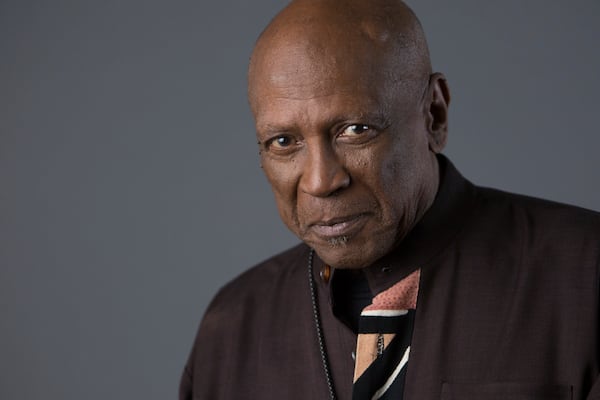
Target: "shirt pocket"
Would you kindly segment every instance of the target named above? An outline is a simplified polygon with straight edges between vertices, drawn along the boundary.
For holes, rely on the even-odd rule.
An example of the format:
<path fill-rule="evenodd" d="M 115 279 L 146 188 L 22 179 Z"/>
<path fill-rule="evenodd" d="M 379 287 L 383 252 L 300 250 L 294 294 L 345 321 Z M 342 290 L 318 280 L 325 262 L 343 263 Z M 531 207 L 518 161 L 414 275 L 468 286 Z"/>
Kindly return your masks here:
<path fill-rule="evenodd" d="M 441 400 L 572 400 L 573 387 L 569 385 L 502 382 L 478 383 L 460 383 L 444 382 L 442 386 Z"/>

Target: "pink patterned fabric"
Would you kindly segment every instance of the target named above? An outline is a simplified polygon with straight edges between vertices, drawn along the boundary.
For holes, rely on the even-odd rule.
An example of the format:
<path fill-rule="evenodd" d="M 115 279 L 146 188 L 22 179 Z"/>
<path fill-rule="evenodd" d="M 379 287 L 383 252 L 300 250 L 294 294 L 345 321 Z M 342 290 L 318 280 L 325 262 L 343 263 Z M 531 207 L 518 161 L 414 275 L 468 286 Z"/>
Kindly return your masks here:
<path fill-rule="evenodd" d="M 366 307 L 363 311 L 384 310 L 401 310 L 416 309 L 418 291 L 420 275 L 420 268 L 402 280 L 373 298 L 372 304 Z"/>

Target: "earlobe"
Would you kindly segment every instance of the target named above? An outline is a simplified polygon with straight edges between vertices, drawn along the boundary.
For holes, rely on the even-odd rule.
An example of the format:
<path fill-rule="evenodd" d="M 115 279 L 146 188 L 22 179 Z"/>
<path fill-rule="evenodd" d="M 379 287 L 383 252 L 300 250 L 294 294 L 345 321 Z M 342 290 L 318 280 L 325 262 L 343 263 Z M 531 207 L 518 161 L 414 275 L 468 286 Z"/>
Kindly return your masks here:
<path fill-rule="evenodd" d="M 429 146 L 432 152 L 436 153 L 440 153 L 445 146 L 447 138 L 448 122 L 448 109 L 450 101 L 450 95 L 448 86 L 445 78 L 442 73 L 435 73 L 430 76 L 426 108 L 427 122 L 427 127 L 429 134 Z"/>

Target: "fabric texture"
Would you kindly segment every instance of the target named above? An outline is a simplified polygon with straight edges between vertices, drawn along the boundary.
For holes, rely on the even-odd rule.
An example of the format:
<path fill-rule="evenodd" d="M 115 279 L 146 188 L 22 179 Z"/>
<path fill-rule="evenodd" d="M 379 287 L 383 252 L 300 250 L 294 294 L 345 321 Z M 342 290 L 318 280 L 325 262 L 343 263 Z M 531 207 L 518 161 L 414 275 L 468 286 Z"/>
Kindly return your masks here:
<path fill-rule="evenodd" d="M 359 327 L 355 356 L 353 400 L 384 400 L 389 399 L 402 400 L 405 375 L 410 354 L 410 341 L 412 333 L 418 290 L 420 270 L 416 271 L 373 298 L 372 303 L 363 309 L 360 316 Z"/>
<path fill-rule="evenodd" d="M 463 178 L 448 160 L 440 157 L 441 183 L 435 202 L 419 223 L 393 252 L 362 270 L 375 297 L 419 269 L 420 273 L 403 399 L 415 400 L 452 399 L 600 399 L 600 333 L 599 328 L 600 214 L 579 208 L 475 186 Z M 301 244 L 252 268 L 221 289 L 206 311 L 181 380 L 180 400 L 202 399 L 221 400 L 328 399 L 328 391 L 315 332 L 307 274 L 308 246 Z M 318 276 L 324 262 L 314 257 L 314 276 L 326 347 L 338 400 L 352 400 L 357 333 L 335 315 L 336 301 L 331 289 L 336 280 L 336 270 L 327 281 Z"/>

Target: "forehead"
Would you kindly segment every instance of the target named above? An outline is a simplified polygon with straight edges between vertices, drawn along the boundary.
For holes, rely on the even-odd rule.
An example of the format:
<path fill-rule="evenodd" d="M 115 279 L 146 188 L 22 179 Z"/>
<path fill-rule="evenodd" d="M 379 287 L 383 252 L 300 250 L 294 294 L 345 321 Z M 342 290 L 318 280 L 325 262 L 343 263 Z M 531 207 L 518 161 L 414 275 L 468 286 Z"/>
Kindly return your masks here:
<path fill-rule="evenodd" d="M 291 27 L 266 40 L 258 46 L 253 57 L 253 62 L 262 69 L 269 66 L 273 70 L 282 69 L 286 70 L 300 68 L 305 71 L 313 70 L 322 72 L 331 69 L 340 69 L 350 65 L 355 68 L 359 67 L 365 64 L 363 60 L 377 58 L 377 62 L 381 63 L 387 52 L 380 43 L 365 40 L 364 36 L 357 32 L 343 32 L 328 26 L 310 26 Z M 355 59 L 353 63 L 349 63 L 351 57 Z"/>
<path fill-rule="evenodd" d="M 300 127 L 315 127 L 326 128 L 343 121 L 350 121 L 383 125 L 393 119 L 404 119 L 417 112 L 423 90 L 428 80 L 400 76 L 385 62 L 366 53 L 350 54 L 341 58 L 340 54 L 317 57 L 290 49 L 291 57 L 275 57 L 273 61 L 269 62 L 266 69 L 257 73 L 250 94 L 250 102 L 255 119 L 257 131 L 261 133 L 289 130 L 296 130 Z"/>
<path fill-rule="evenodd" d="M 249 94 L 252 107 L 256 113 L 263 103 L 279 98 L 305 100 L 341 94 L 352 96 L 360 93 L 364 96 L 379 97 L 378 91 L 385 86 L 393 86 L 398 80 L 397 71 L 392 68 L 386 54 L 369 48 L 360 42 L 329 41 L 325 43 L 314 38 L 307 38 L 307 40 L 288 42 L 282 41 L 258 53 L 253 60 L 249 76 Z"/>
<path fill-rule="evenodd" d="M 347 95 L 341 93 L 333 95 L 304 99 L 281 97 L 266 99 L 262 102 L 260 111 L 255 114 L 256 129 L 258 133 L 278 133 L 284 131 L 300 131 L 307 129 L 327 130 L 337 124 L 349 121 L 382 125 L 389 119 L 389 103 L 378 101 L 378 97 L 361 94 Z"/>
<path fill-rule="evenodd" d="M 305 122 L 309 120 L 326 122 L 331 119 L 357 117 L 361 114 L 371 114 L 382 111 L 390 102 L 390 86 L 386 86 L 382 74 L 375 68 L 368 67 L 365 63 L 345 61 L 342 66 L 337 60 L 315 61 L 300 57 L 294 57 L 290 59 L 278 58 L 276 64 L 271 64 L 272 72 L 261 73 L 252 92 L 251 101 L 258 129 L 262 129 L 263 124 L 284 125 L 289 121 Z"/>
<path fill-rule="evenodd" d="M 364 86 L 369 87 L 395 84 L 422 79 L 430 69 L 427 47 L 418 21 L 412 12 L 399 0 L 371 0 L 367 2 L 360 0 L 304 0 L 291 2 L 269 25 L 257 41 L 250 63 L 248 88 L 250 104 L 255 113 L 259 102 L 265 93 L 274 90 L 293 92 L 294 96 L 307 97 L 326 94 L 334 89 L 338 91 L 346 86 Z"/>

